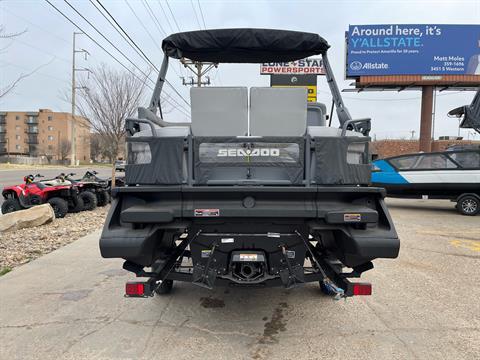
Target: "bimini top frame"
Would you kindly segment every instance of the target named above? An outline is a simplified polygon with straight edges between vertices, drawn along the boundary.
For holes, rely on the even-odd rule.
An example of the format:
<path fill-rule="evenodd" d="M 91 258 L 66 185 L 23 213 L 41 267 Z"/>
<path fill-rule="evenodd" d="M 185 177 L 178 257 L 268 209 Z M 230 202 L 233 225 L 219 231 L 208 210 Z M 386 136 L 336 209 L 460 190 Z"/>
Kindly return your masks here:
<path fill-rule="evenodd" d="M 153 121 L 162 126 L 175 125 L 179 124 L 167 123 L 154 115 L 158 109 L 161 113 L 160 97 L 168 67 L 168 57 L 178 59 L 187 58 L 194 61 L 221 63 L 246 63 L 285 62 L 292 61 L 315 55 L 321 55 L 325 69 L 327 81 L 336 107 L 337 113 L 341 127 L 350 123 L 355 127 L 355 122 L 360 122 L 365 120 L 353 120 L 344 104 L 327 57 L 328 42 L 317 34 L 304 32 L 266 29 L 239 28 L 235 29 L 221 29 L 185 32 L 173 34 L 163 40 L 162 47 L 165 55 L 148 109 L 139 108 L 139 116 Z"/>
<path fill-rule="evenodd" d="M 452 110 L 448 114 L 448 116 L 453 117 L 462 118 L 461 122 L 459 126 L 461 128 L 473 129 L 479 133 L 480 133 L 480 88 L 479 88 L 470 105 L 461 106 Z"/>

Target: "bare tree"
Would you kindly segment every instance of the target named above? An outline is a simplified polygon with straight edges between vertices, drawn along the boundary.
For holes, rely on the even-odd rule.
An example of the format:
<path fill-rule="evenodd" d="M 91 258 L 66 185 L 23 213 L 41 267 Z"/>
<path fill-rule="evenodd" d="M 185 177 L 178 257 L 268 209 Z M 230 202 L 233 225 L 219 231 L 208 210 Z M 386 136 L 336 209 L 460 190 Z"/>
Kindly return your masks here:
<path fill-rule="evenodd" d="M 49 165 L 56 154 L 56 148 L 54 145 L 40 144 L 42 145 L 37 145 L 29 147 L 31 148 L 30 154 L 33 156 L 44 156 L 47 160 Z"/>
<path fill-rule="evenodd" d="M 21 32 L 13 33 L 6 33 L 4 25 L 0 25 L 0 40 L 10 40 L 9 44 L 0 49 L 0 52 L 4 53 L 6 49 L 12 45 L 14 39 L 26 32 L 26 30 Z M 18 84 L 21 80 L 33 74 L 36 70 L 32 71 L 34 72 L 24 74 L 20 74 L 17 78 L 7 85 L 0 88 L 0 99 L 6 95 L 14 89 Z"/>
<path fill-rule="evenodd" d="M 66 160 L 67 157 L 70 153 L 71 147 L 71 143 L 69 140 L 63 139 L 60 143 L 58 149 L 59 156 L 62 161 Z"/>
<path fill-rule="evenodd" d="M 27 32 L 27 30 L 26 29 L 20 32 L 12 33 L 6 33 L 5 28 L 3 25 L 0 25 L 0 39 L 12 39 L 17 37 Z"/>
<path fill-rule="evenodd" d="M 2 98 L 8 94 L 15 89 L 15 88 L 21 81 L 37 72 L 37 71 L 53 62 L 57 58 L 53 57 L 51 60 L 46 63 L 42 64 L 30 71 L 25 73 L 22 73 L 15 79 L 6 85 L 0 88 L 0 98 Z M 10 43 L 0 49 L 0 54 L 5 53 L 7 48 L 8 48 L 12 45 L 16 38 L 22 35 L 28 31 L 26 29 L 20 32 L 12 33 L 6 33 L 4 25 L 0 25 L 0 40 L 10 40 Z"/>
<path fill-rule="evenodd" d="M 77 108 L 80 114 L 88 120 L 94 132 L 98 133 L 102 140 L 103 149 L 106 156 L 112 163 L 116 157 L 119 151 L 119 147 L 125 134 L 125 119 L 134 115 L 138 106 L 142 103 L 145 86 L 145 81 L 140 80 L 140 78 L 129 72 L 111 69 L 104 64 L 92 70 L 91 69 L 90 82 L 86 78 L 80 79 L 80 88 L 77 101 Z"/>
<path fill-rule="evenodd" d="M 98 133 L 92 133 L 90 139 L 90 154 L 91 158 L 93 161 L 97 161 L 97 159 L 101 154 L 102 148 L 101 139 Z"/>

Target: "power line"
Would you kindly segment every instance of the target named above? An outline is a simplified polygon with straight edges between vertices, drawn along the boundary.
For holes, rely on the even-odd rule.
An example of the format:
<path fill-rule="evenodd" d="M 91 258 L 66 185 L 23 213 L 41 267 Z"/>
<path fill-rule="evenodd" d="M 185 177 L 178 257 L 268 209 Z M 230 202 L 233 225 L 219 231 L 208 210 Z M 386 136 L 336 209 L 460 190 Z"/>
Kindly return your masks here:
<path fill-rule="evenodd" d="M 46 33 L 50 34 L 51 36 L 55 37 L 60 40 L 61 40 L 66 43 L 70 44 L 70 41 L 66 40 L 66 39 L 55 34 L 35 23 L 34 23 L 27 19 L 21 16 L 14 13 L 10 10 L 7 10 L 7 8 L 5 6 L 2 10 L 28 23 L 33 26 L 38 28 Z"/>
<path fill-rule="evenodd" d="M 168 36 L 167 32 L 164 29 L 161 25 L 157 17 L 150 6 L 146 0 L 142 0 L 142 3 L 157 29 L 158 29 L 161 34 L 162 32 L 165 36 Z M 183 73 L 181 64 L 177 63 L 179 70 L 182 74 L 181 76 L 174 68 L 172 68 L 175 73 L 179 78 L 183 77 Z"/>
<path fill-rule="evenodd" d="M 116 50 L 134 67 L 149 80 L 153 82 L 155 85 L 155 82 L 145 73 L 132 61 L 114 44 L 101 32 L 87 19 L 73 6 L 67 1 L 69 0 L 64 0 L 65 3 L 71 8 L 85 21 L 100 35 Z"/>
<path fill-rule="evenodd" d="M 199 20 L 196 9 L 195 8 L 193 2 L 193 0 L 190 0 L 191 6 L 195 15 L 196 21 L 199 28 L 200 30 L 201 28 L 200 22 Z"/>
<path fill-rule="evenodd" d="M 147 28 L 141 20 L 135 11 L 131 6 L 128 1 L 129 0 L 124 0 L 127 5 L 130 9 L 140 24 L 147 33 L 150 38 L 160 52 L 163 53 L 163 51 L 159 45 L 158 44 L 157 40 L 155 39 Z M 176 71 L 172 66 L 173 71 L 175 72 L 178 77 L 181 77 Z"/>
<path fill-rule="evenodd" d="M 55 76 L 45 73 L 40 72 L 36 72 L 35 74 L 50 78 L 56 80 L 60 82 L 64 82 L 65 83 L 70 84 L 70 82 L 64 79 L 59 78 Z M 6 66 L 10 66 L 30 71 L 30 69 L 26 67 L 17 64 L 11 63 L 13 62 L 6 61 L 2 59 L 3 60 L 0 60 L 1 63 L 6 64 Z"/>
<path fill-rule="evenodd" d="M 135 11 L 131 6 L 128 1 L 129 0 L 124 0 L 127 5 L 134 15 L 135 17 L 146 32 L 159 51 L 162 52 L 162 50 L 150 32 L 146 27 L 142 21 L 140 19 Z"/>
<path fill-rule="evenodd" d="M 143 82 L 144 85 L 148 87 L 153 91 L 153 87 L 152 89 L 146 82 L 147 79 L 143 80 L 139 78 L 137 74 L 136 74 L 122 63 L 112 54 L 100 44 L 91 36 L 87 33 L 79 26 L 48 0 L 44 0 L 60 14 L 79 30 L 100 48 L 105 52 L 111 57 L 120 65 L 126 70 L 139 80 Z"/>
<path fill-rule="evenodd" d="M 162 2 L 161 4 L 160 0 L 157 0 L 158 5 L 159 5 L 161 10 L 162 10 L 163 15 L 167 21 L 168 26 L 170 29 L 171 33 L 174 33 L 175 31 L 173 28 L 172 24 L 168 18 L 168 17 L 167 13 L 163 7 Z M 182 64 L 178 63 L 178 68 L 180 71 L 180 72 L 182 79 L 185 75 L 185 73 Z M 175 74 L 180 75 L 176 72 L 175 70 Z M 163 30 L 163 27 L 162 28 Z"/>
<path fill-rule="evenodd" d="M 156 82 L 151 79 L 149 75 L 144 72 L 133 62 L 116 46 L 95 27 L 91 22 L 87 19 L 74 7 L 66 0 L 63 1 L 69 6 L 85 21 L 99 34 L 114 48 L 129 62 L 142 74 L 145 76 L 145 82 L 148 78 L 155 86 Z M 157 71 L 158 73 L 158 68 Z"/>
<path fill-rule="evenodd" d="M 170 14 L 171 14 L 175 24 L 179 32 L 181 32 L 181 30 L 176 19 L 174 14 L 169 4 L 168 0 L 165 0 L 165 2 L 169 10 Z"/>
<path fill-rule="evenodd" d="M 159 71 L 158 69 L 153 63 L 143 51 L 129 35 L 118 22 L 112 14 L 106 8 L 100 1 L 101 0 L 96 0 L 97 2 L 108 15 L 114 22 L 117 26 L 125 35 L 135 47 L 136 48 L 140 51 L 143 56 L 151 65 L 158 73 Z M 189 106 L 191 105 L 188 102 L 178 91 L 167 79 L 164 79 L 167 85 L 171 87 L 174 92 Z M 117 31 L 118 32 L 119 31 L 110 21 L 110 23 Z M 89 1 L 94 5 L 95 5 L 92 1 L 92 0 Z M 96 7 L 99 12 L 101 10 L 99 9 L 95 6 Z M 124 37 L 124 40 L 128 42 Z M 130 46 L 133 46 L 130 44 L 129 42 Z M 102 15 L 104 15 L 103 12 Z"/>
<path fill-rule="evenodd" d="M 59 57 L 56 55 L 50 52 L 36 46 L 28 43 L 18 38 L 14 40 L 24 45 L 37 50 L 38 51 L 45 53 L 45 54 L 53 56 L 57 59 L 67 63 L 68 64 L 70 64 L 70 61 L 65 58 L 61 57 Z"/>
<path fill-rule="evenodd" d="M 175 32 L 172 25 L 171 24 L 170 20 L 168 18 L 166 11 L 165 11 L 163 6 L 160 0 L 157 0 L 157 2 L 161 9 L 162 13 L 163 13 L 169 27 L 172 33 Z"/>
<path fill-rule="evenodd" d="M 150 85 L 146 84 L 147 78 L 142 79 L 130 69 L 121 62 L 109 51 L 104 47 L 72 20 L 53 4 L 48 0 L 44 0 L 69 22 L 83 33 L 94 43 L 101 49 L 111 57 L 121 66 L 136 78 L 143 83 L 143 85 L 147 87 L 153 91 L 153 89 Z M 170 101 L 166 100 L 167 102 L 171 103 Z M 190 114 L 183 114 L 189 116 L 189 115 Z M 184 101 L 186 100 L 182 98 Z M 178 110 L 183 113 L 183 112 L 177 109 Z"/>
<path fill-rule="evenodd" d="M 197 0 L 197 2 L 200 12 L 204 28 L 205 29 L 206 29 L 206 25 L 204 16 L 201 5 L 199 0 Z"/>
<path fill-rule="evenodd" d="M 159 73 L 159 70 L 154 63 L 153 63 L 136 43 L 116 20 L 113 16 L 103 5 L 99 0 L 96 1 L 108 15 L 111 19 L 107 18 L 103 12 L 99 9 L 98 9 L 93 0 L 89 0 L 102 15 L 106 19 L 107 19 L 112 26 L 124 39 L 124 40 L 132 46 L 132 43 L 136 52 L 142 57 Z M 112 19 L 117 27 L 112 24 Z M 124 37 L 127 36 L 128 40 Z"/>
<path fill-rule="evenodd" d="M 109 23 L 133 50 L 154 69 L 159 73 L 159 70 L 154 63 L 150 61 L 150 60 L 142 50 L 128 34 L 124 30 L 121 26 L 105 7 L 97 0 L 97 1 L 102 8 L 109 16 L 108 18 L 97 6 L 92 0 L 89 1 L 95 8 Z M 176 105 L 178 109 L 179 107 L 185 111 L 180 111 L 185 115 L 189 117 L 188 110 L 184 106 L 174 99 L 171 95 L 164 91 L 164 94 L 170 98 L 170 101 L 166 100 L 168 102 L 172 105 Z M 174 102 L 174 104 L 171 103 Z"/>
<path fill-rule="evenodd" d="M 155 26 L 156 26 L 160 33 L 162 33 L 166 36 L 168 35 L 159 22 L 156 16 L 153 12 L 149 4 L 144 0 L 142 0 L 142 3 L 153 22 Z"/>

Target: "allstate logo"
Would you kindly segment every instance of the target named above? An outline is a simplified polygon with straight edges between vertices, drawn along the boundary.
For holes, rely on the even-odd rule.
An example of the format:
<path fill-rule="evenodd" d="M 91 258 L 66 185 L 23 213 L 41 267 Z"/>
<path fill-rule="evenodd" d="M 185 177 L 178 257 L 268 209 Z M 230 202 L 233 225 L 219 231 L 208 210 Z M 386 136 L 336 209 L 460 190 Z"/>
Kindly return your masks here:
<path fill-rule="evenodd" d="M 350 68 L 355 71 L 358 71 L 362 69 L 363 65 L 361 62 L 357 61 L 353 61 L 350 65 Z"/>

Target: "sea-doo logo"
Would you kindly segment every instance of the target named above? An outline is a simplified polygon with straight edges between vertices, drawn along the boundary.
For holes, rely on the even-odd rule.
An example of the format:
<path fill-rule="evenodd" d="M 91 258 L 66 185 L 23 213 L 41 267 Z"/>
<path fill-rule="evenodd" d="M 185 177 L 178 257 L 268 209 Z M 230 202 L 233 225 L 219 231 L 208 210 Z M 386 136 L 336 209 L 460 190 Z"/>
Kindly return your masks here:
<path fill-rule="evenodd" d="M 255 157 L 267 157 L 269 156 L 276 157 L 280 156 L 280 149 L 274 148 L 256 148 L 254 149 L 219 149 L 217 155 L 219 157 L 248 157 L 246 156 Z"/>
<path fill-rule="evenodd" d="M 361 70 L 363 66 L 361 62 L 358 61 L 354 61 L 350 64 L 350 68 L 355 71 L 357 71 Z"/>

